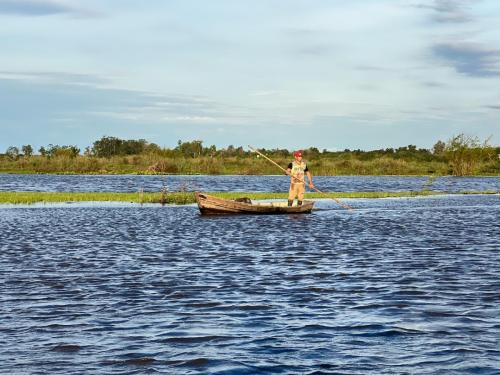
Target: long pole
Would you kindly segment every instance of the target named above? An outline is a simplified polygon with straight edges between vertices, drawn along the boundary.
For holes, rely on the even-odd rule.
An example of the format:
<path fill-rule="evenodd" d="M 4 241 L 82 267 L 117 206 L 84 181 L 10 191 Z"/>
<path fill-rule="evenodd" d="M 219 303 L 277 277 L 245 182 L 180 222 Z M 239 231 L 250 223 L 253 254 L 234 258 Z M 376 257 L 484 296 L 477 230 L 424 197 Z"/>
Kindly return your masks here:
<path fill-rule="evenodd" d="M 288 171 L 271 159 L 256 149 L 249 145 L 248 147 L 259 155 L 263 157 L 270 162 L 275 165 L 282 170 L 288 175 L 289 175 Z M 339 200 L 337 198 L 331 197 L 327 197 L 332 199 L 337 203 L 344 208 L 349 210 L 353 210 L 353 208 L 343 203 Z M 305 184 L 305 181 L 299 178 L 292 176 L 294 179 Z M 327 194 L 314 187 L 313 188 L 313 189 L 322 194 Z"/>

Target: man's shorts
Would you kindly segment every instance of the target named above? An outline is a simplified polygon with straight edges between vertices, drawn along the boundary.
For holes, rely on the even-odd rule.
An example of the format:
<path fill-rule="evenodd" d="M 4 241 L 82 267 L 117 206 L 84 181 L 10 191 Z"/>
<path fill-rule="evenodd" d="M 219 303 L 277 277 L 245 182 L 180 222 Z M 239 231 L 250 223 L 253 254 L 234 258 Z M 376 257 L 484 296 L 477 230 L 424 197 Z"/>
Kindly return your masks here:
<path fill-rule="evenodd" d="M 305 184 L 303 183 L 292 183 L 291 182 L 289 191 L 288 200 L 292 200 L 296 197 L 301 201 L 303 200 L 305 191 Z"/>

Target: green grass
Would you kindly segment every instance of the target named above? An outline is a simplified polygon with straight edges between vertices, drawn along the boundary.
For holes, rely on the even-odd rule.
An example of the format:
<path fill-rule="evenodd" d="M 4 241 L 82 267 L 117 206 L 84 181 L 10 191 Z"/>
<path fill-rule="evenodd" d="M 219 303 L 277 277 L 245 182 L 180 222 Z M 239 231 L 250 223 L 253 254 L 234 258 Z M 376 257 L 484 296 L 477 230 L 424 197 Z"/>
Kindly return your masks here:
<path fill-rule="evenodd" d="M 153 154 L 142 154 L 130 156 L 117 156 L 109 158 L 102 158 L 79 156 L 75 158 L 59 157 L 46 158 L 38 155 L 27 158 L 20 158 L 16 160 L 11 160 L 7 158 L 0 158 L 0 173 L 67 174 L 132 174 L 189 175 L 193 174 L 212 175 L 264 175 L 281 173 L 277 167 L 261 158 L 257 159 L 254 154 L 241 157 L 220 155 L 215 157 L 205 156 L 194 158 L 178 157 L 168 158 Z M 449 167 L 447 162 L 440 160 L 432 160 L 426 161 L 397 159 L 390 157 L 381 157 L 370 160 L 359 160 L 354 157 L 325 157 L 312 158 L 307 160 L 313 174 L 326 176 L 341 175 L 426 175 L 430 174 L 445 175 L 449 173 Z M 273 156 L 273 160 L 285 168 L 291 160 L 291 156 Z M 494 164 L 488 165 L 489 173 L 497 174 Z"/>
<path fill-rule="evenodd" d="M 79 202 L 92 201 L 97 202 L 101 201 L 114 202 L 149 203 L 182 204 L 190 203 L 194 202 L 194 197 L 193 193 L 179 192 L 164 194 L 160 192 L 156 193 L 143 193 L 139 192 L 135 193 L 105 192 L 0 192 L 0 203 L 21 204 L 30 204 L 40 202 L 50 203 L 61 202 Z"/>
<path fill-rule="evenodd" d="M 41 202 L 49 203 L 66 202 L 97 202 L 101 201 L 112 202 L 148 203 L 169 204 L 189 204 L 195 202 L 194 193 L 190 192 L 153 192 L 155 193 L 147 192 L 126 193 L 114 192 L 0 192 L 0 204 L 31 204 Z M 416 192 L 409 191 L 397 192 L 335 192 L 320 194 L 322 193 L 306 193 L 305 199 L 331 198 L 339 199 L 346 198 L 375 198 L 408 197 L 441 195 L 445 193 L 424 190 Z M 223 198 L 230 199 L 241 197 L 247 197 L 253 200 L 274 199 L 287 199 L 287 193 L 256 193 L 228 192 L 214 192 L 209 194 Z M 463 192 L 466 194 L 494 194 L 499 192 L 491 191 L 483 192 Z"/>

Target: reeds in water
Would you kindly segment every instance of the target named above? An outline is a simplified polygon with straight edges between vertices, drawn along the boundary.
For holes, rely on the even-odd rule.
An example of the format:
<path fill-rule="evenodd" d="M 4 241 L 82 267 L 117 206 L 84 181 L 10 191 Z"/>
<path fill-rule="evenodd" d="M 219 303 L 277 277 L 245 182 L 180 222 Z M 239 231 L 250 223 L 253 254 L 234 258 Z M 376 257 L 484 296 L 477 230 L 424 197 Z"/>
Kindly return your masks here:
<path fill-rule="evenodd" d="M 157 203 L 158 204 L 175 204 L 179 205 L 195 203 L 195 199 L 194 192 L 188 191 L 184 191 L 168 192 L 166 189 L 159 192 L 147 192 L 141 191 L 134 193 L 110 192 L 0 192 L 0 204 L 30 204 L 42 202 L 49 203 L 74 202 L 127 202 L 141 204 Z M 305 199 L 352 198 L 378 198 L 407 197 L 441 195 L 446 193 L 432 191 L 428 190 L 420 191 L 382 192 L 341 192 L 319 193 L 312 192 L 305 195 Z M 209 194 L 227 199 L 234 199 L 242 197 L 243 195 L 253 200 L 278 199 L 287 199 L 287 193 L 268 193 L 256 192 L 252 193 L 232 192 L 214 192 Z M 481 192 L 463 192 L 463 194 L 498 194 L 498 191 L 483 191 Z"/>

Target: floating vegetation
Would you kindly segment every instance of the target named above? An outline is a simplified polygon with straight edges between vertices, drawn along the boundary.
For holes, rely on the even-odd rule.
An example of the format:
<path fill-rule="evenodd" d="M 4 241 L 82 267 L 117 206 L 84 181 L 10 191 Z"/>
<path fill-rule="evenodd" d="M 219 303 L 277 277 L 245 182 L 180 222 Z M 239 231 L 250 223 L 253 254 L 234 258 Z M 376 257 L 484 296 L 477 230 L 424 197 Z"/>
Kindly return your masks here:
<path fill-rule="evenodd" d="M 179 205 L 195 203 L 194 192 L 183 191 L 169 192 L 165 189 L 159 192 L 144 192 L 143 190 L 134 193 L 120 192 L 0 192 L 0 204 L 21 204 L 71 202 L 125 202 L 145 204 L 147 203 L 170 204 L 175 204 Z M 305 199 L 335 198 L 339 199 L 346 198 L 380 198 L 407 197 L 428 196 L 449 194 L 449 193 L 425 190 L 421 191 L 379 192 L 345 192 L 315 193 L 306 193 Z M 252 200 L 283 199 L 287 199 L 287 193 L 274 193 L 256 192 L 252 193 L 244 192 L 207 192 L 208 194 L 227 199 L 235 199 L 244 195 Z M 462 194 L 496 194 L 499 192 L 493 191 L 485 191 L 481 192 L 465 192 Z"/>

